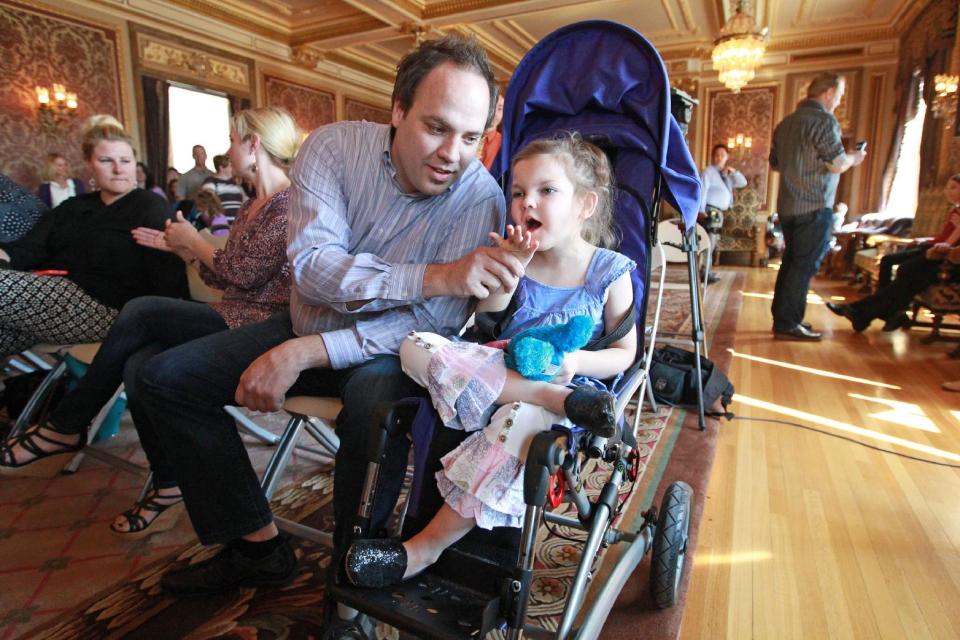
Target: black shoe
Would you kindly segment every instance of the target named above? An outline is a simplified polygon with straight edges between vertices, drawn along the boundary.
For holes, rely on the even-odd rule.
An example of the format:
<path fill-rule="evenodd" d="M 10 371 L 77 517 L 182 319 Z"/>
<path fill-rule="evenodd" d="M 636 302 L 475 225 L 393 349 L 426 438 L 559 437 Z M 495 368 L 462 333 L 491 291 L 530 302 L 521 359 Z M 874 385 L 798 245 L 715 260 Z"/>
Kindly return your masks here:
<path fill-rule="evenodd" d="M 854 330 L 858 333 L 864 331 L 870 325 L 871 321 L 863 318 L 848 304 L 839 304 L 832 302 L 827 302 L 826 307 L 835 314 L 846 318 L 850 321 Z"/>
<path fill-rule="evenodd" d="M 907 314 L 901 312 L 886 320 L 882 328 L 882 331 L 887 332 L 891 332 L 906 326 L 910 326 L 911 320 Z"/>
<path fill-rule="evenodd" d="M 162 588 L 166 594 L 182 598 L 202 597 L 230 591 L 242 587 L 284 586 L 292 582 L 298 572 L 298 561 L 290 544 L 285 540 L 263 559 L 251 559 L 241 554 L 233 543 L 226 545 L 217 555 L 205 561 L 165 574 L 161 579 Z"/>
<path fill-rule="evenodd" d="M 801 321 L 803 322 L 800 322 L 800 326 L 801 326 L 808 330 L 812 330 L 812 326 L 811 323 L 805 321 Z"/>
<path fill-rule="evenodd" d="M 780 340 L 813 341 L 817 341 L 821 340 L 821 333 L 810 330 L 799 324 L 792 328 L 785 330 L 774 330 L 774 338 Z"/>
<path fill-rule="evenodd" d="M 576 387 L 565 399 L 564 406 L 566 416 L 574 423 L 585 428 L 595 435 L 605 438 L 612 438 L 617 433 L 617 423 L 614 397 L 608 392 L 584 385 Z"/>
<path fill-rule="evenodd" d="M 358 540 L 351 545 L 344 557 L 345 572 L 350 583 L 357 587 L 380 588 L 401 582 L 407 567 L 407 553 L 401 542 L 394 538 Z"/>

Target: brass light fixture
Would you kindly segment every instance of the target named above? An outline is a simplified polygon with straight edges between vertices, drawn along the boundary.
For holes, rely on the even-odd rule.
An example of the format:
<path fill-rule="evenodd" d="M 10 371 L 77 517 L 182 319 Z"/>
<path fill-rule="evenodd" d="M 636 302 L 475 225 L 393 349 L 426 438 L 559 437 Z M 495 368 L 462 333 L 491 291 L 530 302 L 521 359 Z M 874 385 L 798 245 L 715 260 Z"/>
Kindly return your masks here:
<path fill-rule="evenodd" d="M 42 126 L 47 129 L 54 129 L 70 122 L 75 118 L 78 105 L 77 93 L 67 92 L 63 84 L 53 84 L 51 89 L 41 86 L 36 86 L 36 92 L 39 118 Z"/>
<path fill-rule="evenodd" d="M 727 88 L 736 93 L 754 77 L 756 68 L 760 65 L 765 49 L 768 29 L 757 30 L 754 17 L 751 13 L 748 0 L 738 0 L 736 11 L 723 27 L 712 51 L 712 61 L 719 74 L 719 79 Z"/>
<path fill-rule="evenodd" d="M 956 114 L 958 85 L 960 79 L 957 75 L 941 74 L 936 74 L 934 83 L 935 96 L 931 107 L 932 115 L 936 118 L 941 118 L 945 117 L 948 121 L 947 127 L 951 126 L 949 121 L 951 116 Z"/>

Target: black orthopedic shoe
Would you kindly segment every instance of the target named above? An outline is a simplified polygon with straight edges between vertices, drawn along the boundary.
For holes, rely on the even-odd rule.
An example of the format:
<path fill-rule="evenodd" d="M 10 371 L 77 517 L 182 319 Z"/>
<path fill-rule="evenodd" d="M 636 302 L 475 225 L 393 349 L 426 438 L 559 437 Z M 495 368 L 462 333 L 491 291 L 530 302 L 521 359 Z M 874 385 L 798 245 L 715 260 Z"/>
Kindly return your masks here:
<path fill-rule="evenodd" d="M 347 578 L 355 587 L 380 588 L 401 582 L 407 567 L 407 553 L 400 540 L 392 537 L 382 539 L 374 539 L 358 540 L 353 543 L 345 555 L 344 561 Z"/>
<path fill-rule="evenodd" d="M 840 304 L 832 302 L 827 302 L 826 307 L 834 314 L 847 318 L 851 322 L 853 330 L 859 333 L 865 330 L 870 325 L 871 321 L 861 317 L 850 304 Z"/>
<path fill-rule="evenodd" d="M 237 540 L 227 544 L 218 554 L 207 560 L 165 574 L 161 579 L 161 586 L 166 594 L 182 598 L 197 598 L 226 592 L 242 587 L 284 586 L 292 582 L 298 572 L 298 561 L 292 548 L 286 538 L 279 539 L 266 556 L 261 558 L 249 558 L 240 551 L 242 540 Z"/>
<path fill-rule="evenodd" d="M 617 430 L 617 422 L 615 410 L 615 399 L 609 392 L 600 390 L 590 386 L 585 385 L 576 387 L 564 400 L 564 409 L 567 417 L 576 424 L 586 428 L 595 435 L 605 438 L 613 437 Z"/>

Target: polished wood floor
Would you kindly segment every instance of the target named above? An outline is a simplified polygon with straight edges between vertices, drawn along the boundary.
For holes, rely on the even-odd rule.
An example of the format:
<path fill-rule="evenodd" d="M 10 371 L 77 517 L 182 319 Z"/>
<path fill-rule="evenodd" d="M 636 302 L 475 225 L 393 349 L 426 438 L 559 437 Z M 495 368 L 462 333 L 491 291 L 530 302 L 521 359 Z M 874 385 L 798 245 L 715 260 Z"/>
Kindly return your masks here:
<path fill-rule="evenodd" d="M 960 638 L 960 469 L 922 463 L 821 434 L 778 424 L 736 420 L 722 425 L 681 632 L 682 639 L 785 639 Z M 940 390 L 943 379 L 960 379 L 960 361 L 946 359 L 951 343 L 920 344 L 927 329 L 881 333 L 879 323 L 860 335 L 823 306 L 822 298 L 860 296 L 839 282 L 815 281 L 806 318 L 825 333 L 821 343 L 782 342 L 771 340 L 769 306 L 776 270 L 748 269 L 730 374 L 738 394 L 733 409 L 738 415 L 788 420 L 904 454 L 960 466 L 960 394 Z"/>

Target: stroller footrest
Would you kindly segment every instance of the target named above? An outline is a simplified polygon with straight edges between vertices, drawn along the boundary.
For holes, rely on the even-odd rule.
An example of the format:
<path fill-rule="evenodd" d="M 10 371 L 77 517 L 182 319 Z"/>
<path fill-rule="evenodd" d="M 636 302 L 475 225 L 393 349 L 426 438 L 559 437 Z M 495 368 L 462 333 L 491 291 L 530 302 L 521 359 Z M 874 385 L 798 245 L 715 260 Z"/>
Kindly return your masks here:
<path fill-rule="evenodd" d="M 498 622 L 500 603 L 499 596 L 490 596 L 425 572 L 400 584 L 380 589 L 368 589 L 342 585 L 331 586 L 331 594 L 336 601 L 357 609 L 372 617 L 395 627 L 418 638 L 444 640 L 483 638 Z"/>

